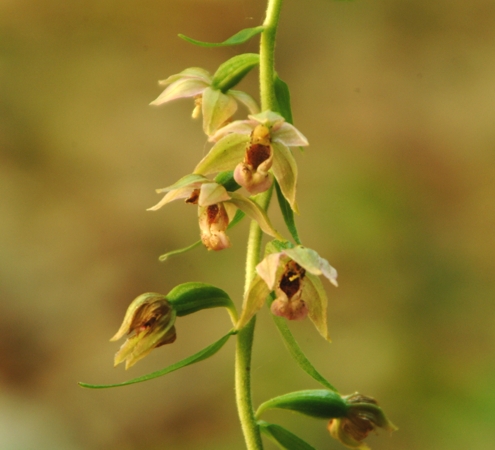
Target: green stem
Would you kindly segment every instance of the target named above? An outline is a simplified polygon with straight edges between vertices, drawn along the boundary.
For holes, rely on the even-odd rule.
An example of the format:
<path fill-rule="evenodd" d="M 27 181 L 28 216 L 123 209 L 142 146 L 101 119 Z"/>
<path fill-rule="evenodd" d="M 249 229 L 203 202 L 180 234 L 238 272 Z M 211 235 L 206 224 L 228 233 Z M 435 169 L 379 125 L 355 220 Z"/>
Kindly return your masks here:
<path fill-rule="evenodd" d="M 236 359 L 235 363 L 236 397 L 238 412 L 246 444 L 248 450 L 263 450 L 260 431 L 255 418 L 251 395 L 251 358 L 256 316 L 237 334 Z M 275 39 L 280 12 L 283 0 L 268 0 L 266 16 L 263 26 L 265 27 L 260 40 L 260 94 L 262 110 L 277 110 L 277 103 L 273 85 L 275 76 L 274 59 Z M 256 266 L 259 262 L 262 237 L 262 232 L 258 224 L 254 220 L 250 227 L 248 242 L 246 264 L 245 293 L 248 290 L 250 283 L 254 276 Z M 272 193 L 272 189 L 259 196 L 257 201 L 265 211 L 268 207 Z"/>

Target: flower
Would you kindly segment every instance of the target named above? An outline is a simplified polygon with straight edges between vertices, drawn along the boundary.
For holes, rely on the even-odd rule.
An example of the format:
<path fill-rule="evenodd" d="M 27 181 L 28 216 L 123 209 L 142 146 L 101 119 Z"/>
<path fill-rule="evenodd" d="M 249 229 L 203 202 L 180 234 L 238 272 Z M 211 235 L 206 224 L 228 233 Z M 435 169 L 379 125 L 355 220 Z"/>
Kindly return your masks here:
<path fill-rule="evenodd" d="M 328 429 L 332 437 L 336 439 L 349 448 L 364 450 L 369 449 L 368 445 L 362 442 L 370 433 L 378 428 L 382 428 L 390 432 L 398 429 L 388 419 L 378 405 L 375 399 L 357 393 L 343 398 L 349 406 L 346 415 L 342 417 L 331 419 L 328 425 Z"/>
<path fill-rule="evenodd" d="M 192 67 L 158 82 L 162 86 L 168 86 L 150 105 L 161 105 L 176 99 L 193 97 L 195 100 L 195 107 L 192 114 L 192 118 L 197 118 L 202 110 L 203 116 L 203 130 L 209 136 L 213 135 L 221 126 L 231 119 L 237 109 L 237 102 L 243 103 L 253 115 L 259 112 L 259 108 L 255 100 L 248 94 L 238 90 L 228 89 L 225 93 L 220 90 L 212 87 L 212 77 L 209 72 L 204 69 L 196 67 Z"/>
<path fill-rule="evenodd" d="M 294 146 L 308 146 L 308 141 L 294 126 L 286 122 L 284 118 L 275 112 L 268 110 L 255 115 L 249 115 L 249 120 L 235 121 L 219 129 L 214 135 L 210 137 L 210 141 L 216 142 L 210 151 L 196 167 L 194 173 L 205 175 L 216 172 L 235 169 L 234 174 L 236 182 L 247 189 L 252 195 L 267 190 L 271 183 L 267 171 L 272 171 L 284 195 L 294 211 L 297 211 L 296 195 L 297 173 L 297 165 L 289 147 Z"/>
<path fill-rule="evenodd" d="M 118 340 L 127 334 L 129 336 L 116 354 L 114 361 L 115 366 L 125 361 L 126 363 L 125 368 L 127 369 L 146 356 L 154 349 L 163 345 L 173 343 L 176 338 L 175 322 L 176 314 L 175 310 L 168 301 L 165 296 L 155 293 L 146 293 L 139 296 L 132 302 L 128 308 L 122 324 L 118 332 L 109 340 L 114 341 Z"/>
<path fill-rule="evenodd" d="M 197 174 L 191 174 L 184 177 L 169 187 L 157 190 L 158 193 L 167 192 L 161 201 L 148 210 L 157 210 L 171 201 L 181 198 L 185 198 L 187 203 L 198 204 L 199 223 L 202 243 L 210 250 L 220 250 L 230 247 L 230 241 L 225 232 L 238 207 L 251 218 L 257 221 L 264 232 L 272 236 L 281 238 L 272 226 L 265 212 L 255 202 L 234 192 L 228 192 L 222 185 Z"/>
<path fill-rule="evenodd" d="M 317 275 L 324 275 L 333 285 L 337 286 L 337 271 L 324 259 L 319 256 L 314 250 L 300 246 L 289 248 L 289 243 L 273 241 L 272 248 L 281 248 L 281 251 L 269 253 L 256 267 L 256 274 L 246 294 L 240 319 L 237 328 L 242 328 L 261 308 L 270 292 L 274 291 L 276 297 L 271 306 L 272 313 L 290 320 L 299 320 L 309 316 L 319 332 L 324 338 L 329 339 L 327 328 L 327 298 L 321 282 Z"/>

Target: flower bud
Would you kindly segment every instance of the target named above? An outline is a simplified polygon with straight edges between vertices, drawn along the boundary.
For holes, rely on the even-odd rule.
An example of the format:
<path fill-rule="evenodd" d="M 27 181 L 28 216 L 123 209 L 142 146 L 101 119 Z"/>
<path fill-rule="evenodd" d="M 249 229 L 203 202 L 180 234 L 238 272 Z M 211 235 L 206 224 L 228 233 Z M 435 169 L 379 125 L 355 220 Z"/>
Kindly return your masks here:
<path fill-rule="evenodd" d="M 123 323 L 117 333 L 110 340 L 115 341 L 127 334 L 128 338 L 115 355 L 114 363 L 117 365 L 126 360 L 126 370 L 148 354 L 154 349 L 163 345 L 173 343 L 176 338 L 176 333 L 174 325 L 176 316 L 176 311 L 170 304 L 164 295 L 153 293 L 145 293 L 136 298 L 130 305 L 127 310 Z"/>

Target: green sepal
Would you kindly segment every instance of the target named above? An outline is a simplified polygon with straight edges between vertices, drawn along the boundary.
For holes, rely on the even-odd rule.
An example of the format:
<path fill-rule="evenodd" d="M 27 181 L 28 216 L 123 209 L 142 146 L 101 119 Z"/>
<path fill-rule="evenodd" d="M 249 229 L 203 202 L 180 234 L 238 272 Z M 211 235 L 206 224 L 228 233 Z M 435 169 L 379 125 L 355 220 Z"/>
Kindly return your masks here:
<path fill-rule="evenodd" d="M 214 179 L 215 182 L 224 186 L 227 191 L 233 192 L 239 189 L 240 189 L 241 186 L 235 181 L 233 173 L 235 173 L 231 170 L 229 171 L 224 171 L 219 173 Z"/>
<path fill-rule="evenodd" d="M 258 27 L 248 28 L 244 29 L 238 32 L 226 40 L 220 43 L 210 43 L 196 40 L 188 37 L 182 34 L 178 35 L 180 38 L 192 44 L 204 47 L 211 47 L 232 46 L 241 44 L 246 42 L 253 37 L 263 32 L 264 28 L 263 26 L 256 26 Z"/>
<path fill-rule="evenodd" d="M 336 388 L 321 375 L 312 364 L 305 355 L 289 329 L 287 322 L 284 318 L 276 316 L 272 314 L 272 317 L 280 333 L 289 352 L 300 368 L 318 382 L 327 388 L 335 392 L 338 392 Z M 273 293 L 268 301 L 269 305 L 273 299 Z"/>
<path fill-rule="evenodd" d="M 301 245 L 300 239 L 298 235 L 298 231 L 295 222 L 294 213 L 290 205 L 285 197 L 281 191 L 280 187 L 277 181 L 275 181 L 275 185 L 277 197 L 281 212 L 288 230 L 296 243 Z"/>
<path fill-rule="evenodd" d="M 328 419 L 335 418 L 344 417 L 347 413 L 349 407 L 343 398 L 337 392 L 326 390 L 305 390 L 288 393 L 271 399 L 261 404 L 256 413 L 257 418 L 265 411 L 269 409 L 286 409 L 316 418 Z"/>
<path fill-rule="evenodd" d="M 237 319 L 237 314 L 236 309 L 232 301 L 226 292 L 214 286 L 208 284 L 197 282 L 188 282 L 174 287 L 166 296 L 168 302 L 172 305 L 176 312 L 178 317 L 188 315 L 204 309 L 219 307 L 223 307 L 227 308 L 232 317 L 234 324 Z"/>
<path fill-rule="evenodd" d="M 185 253 L 201 245 L 202 241 L 198 240 L 192 244 L 183 248 L 171 251 L 164 254 L 159 257 L 159 261 L 163 262 L 169 259 L 170 257 Z"/>
<path fill-rule="evenodd" d="M 167 374 L 187 366 L 204 360 L 212 356 L 221 349 L 235 331 L 232 330 L 227 334 L 217 341 L 193 355 L 169 366 L 165 368 L 137 378 L 120 383 L 105 385 L 97 385 L 80 382 L 78 383 L 81 387 L 95 389 L 101 389 L 118 387 L 142 382 L 150 380 Z"/>
<path fill-rule="evenodd" d="M 274 81 L 274 86 L 275 96 L 277 101 L 278 107 L 278 111 L 285 119 L 288 123 L 293 124 L 293 119 L 291 107 L 291 102 L 290 91 L 288 85 L 275 74 Z"/>
<path fill-rule="evenodd" d="M 238 84 L 250 70 L 259 64 L 259 54 L 249 53 L 244 53 L 233 57 L 221 64 L 213 76 L 211 85 L 213 89 L 221 90 L 224 93 Z"/>
<path fill-rule="evenodd" d="M 260 428 L 260 431 L 277 444 L 282 450 L 315 450 L 315 448 L 288 430 L 281 426 L 263 421 L 258 421 L 257 423 Z"/>
<path fill-rule="evenodd" d="M 230 229 L 239 223 L 246 215 L 243 210 L 238 209 L 237 210 L 234 217 L 229 223 L 227 229 Z"/>

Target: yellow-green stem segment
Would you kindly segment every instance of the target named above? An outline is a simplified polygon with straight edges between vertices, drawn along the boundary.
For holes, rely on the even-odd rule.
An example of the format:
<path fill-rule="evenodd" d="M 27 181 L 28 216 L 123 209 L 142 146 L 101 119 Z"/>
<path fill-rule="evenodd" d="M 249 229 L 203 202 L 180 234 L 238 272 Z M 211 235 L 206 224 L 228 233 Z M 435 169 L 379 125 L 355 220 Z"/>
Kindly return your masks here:
<path fill-rule="evenodd" d="M 251 357 L 256 317 L 254 317 L 237 335 L 237 341 L 235 367 L 236 397 L 238 412 L 246 444 L 248 450 L 263 450 L 260 431 L 255 418 L 251 395 Z M 266 17 L 263 24 L 265 28 L 261 35 L 260 44 L 260 95 L 262 111 L 269 110 L 276 110 L 277 103 L 273 86 L 275 73 L 274 62 L 275 37 L 283 0 L 268 0 Z M 255 267 L 259 262 L 262 237 L 262 232 L 258 224 L 254 220 L 250 226 L 247 250 L 245 288 L 245 293 L 255 273 Z M 272 188 L 258 198 L 258 202 L 265 211 L 268 207 L 272 193 Z"/>

